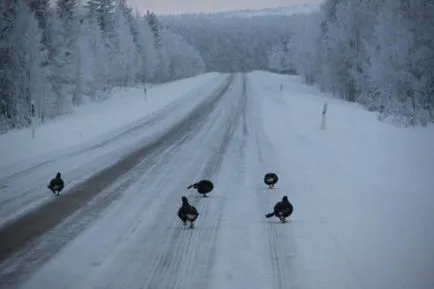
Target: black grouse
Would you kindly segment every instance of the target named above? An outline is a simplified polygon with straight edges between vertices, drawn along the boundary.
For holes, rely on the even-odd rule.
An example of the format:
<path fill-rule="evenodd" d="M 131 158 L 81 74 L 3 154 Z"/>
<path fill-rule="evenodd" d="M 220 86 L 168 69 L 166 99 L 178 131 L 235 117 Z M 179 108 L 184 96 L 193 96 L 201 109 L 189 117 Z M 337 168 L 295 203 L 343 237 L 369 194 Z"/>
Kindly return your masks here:
<path fill-rule="evenodd" d="M 51 190 L 53 194 L 58 195 L 60 194 L 64 187 L 64 182 L 61 177 L 61 174 L 62 173 L 58 172 L 55 178 L 51 179 L 47 187 Z"/>
<path fill-rule="evenodd" d="M 201 181 L 188 186 L 187 189 L 191 189 L 192 188 L 196 189 L 199 194 L 203 195 L 203 197 L 207 197 L 206 193 L 207 194 L 212 191 L 214 186 L 212 182 L 208 180 L 201 180 Z"/>
<path fill-rule="evenodd" d="M 266 218 L 269 218 L 275 216 L 280 219 L 282 223 L 286 222 L 286 218 L 288 218 L 293 212 L 293 206 L 289 201 L 287 196 L 284 196 L 281 201 L 277 202 L 274 208 L 273 212 L 265 215 Z"/>
<path fill-rule="evenodd" d="M 186 226 L 188 221 L 190 222 L 190 227 L 188 228 L 194 228 L 194 222 L 197 218 L 199 214 L 195 207 L 189 204 L 188 200 L 184 195 L 182 198 L 182 205 L 179 210 L 178 212 L 178 216 Z"/>

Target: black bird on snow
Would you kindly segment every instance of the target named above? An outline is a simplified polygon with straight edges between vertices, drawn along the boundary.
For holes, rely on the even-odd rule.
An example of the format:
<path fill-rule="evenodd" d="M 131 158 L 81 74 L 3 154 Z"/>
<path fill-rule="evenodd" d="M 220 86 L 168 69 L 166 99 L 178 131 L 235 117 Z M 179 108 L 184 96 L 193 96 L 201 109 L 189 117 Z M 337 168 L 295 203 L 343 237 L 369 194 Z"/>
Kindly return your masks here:
<path fill-rule="evenodd" d="M 289 201 L 287 196 L 284 196 L 281 201 L 277 202 L 272 213 L 266 214 L 265 217 L 268 218 L 275 216 L 280 219 L 281 222 L 284 223 L 286 222 L 286 218 L 288 218 L 293 212 L 293 206 Z"/>
<path fill-rule="evenodd" d="M 207 180 L 200 180 L 202 181 L 193 184 L 187 187 L 187 189 L 191 189 L 192 188 L 196 189 L 199 194 L 203 195 L 203 197 L 207 197 L 207 195 L 205 195 L 213 190 L 213 184 L 211 181 Z"/>
<path fill-rule="evenodd" d="M 189 204 L 187 197 L 183 196 L 182 199 L 182 205 L 179 210 L 178 213 L 178 217 L 181 219 L 185 226 L 187 225 L 187 221 L 191 222 L 190 223 L 190 227 L 189 228 L 193 229 L 194 227 L 194 222 L 197 218 L 199 214 L 195 207 Z"/>
<path fill-rule="evenodd" d="M 56 175 L 56 177 L 50 180 L 49 184 L 47 186 L 52 192 L 53 194 L 58 196 L 63 189 L 64 187 L 64 182 L 61 177 L 61 173 L 59 171 Z"/>
<path fill-rule="evenodd" d="M 270 189 L 274 188 L 274 186 L 278 181 L 278 176 L 274 173 L 270 173 L 272 172 L 265 174 L 264 179 L 264 183 L 269 186 L 269 190 Z"/>

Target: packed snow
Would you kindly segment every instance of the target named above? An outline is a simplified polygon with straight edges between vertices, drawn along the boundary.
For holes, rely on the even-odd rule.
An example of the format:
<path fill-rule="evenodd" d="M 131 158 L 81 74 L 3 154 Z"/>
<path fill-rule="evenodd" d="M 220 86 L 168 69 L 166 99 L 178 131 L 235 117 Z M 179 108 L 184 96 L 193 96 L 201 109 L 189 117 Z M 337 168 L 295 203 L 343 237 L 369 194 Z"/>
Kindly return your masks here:
<path fill-rule="evenodd" d="M 395 127 L 377 121 L 376 114 L 367 111 L 358 105 L 341 101 L 325 94 L 319 94 L 317 88 L 301 84 L 298 77 L 280 76 L 262 72 L 255 72 L 251 75 L 252 93 L 260 97 L 266 132 L 289 179 L 289 187 L 285 188 L 295 206 L 294 221 L 293 225 L 300 264 L 304 271 L 305 288 L 395 288 L 434 288 L 432 269 L 434 265 L 434 233 L 432 229 L 434 197 L 434 180 L 432 176 L 434 169 L 434 127 L 408 129 Z M 324 102 L 328 103 L 325 130 L 321 130 L 321 115 Z M 282 83 L 284 91 L 279 91 Z"/>
<path fill-rule="evenodd" d="M 288 6 L 254 11 L 252 0 L 239 11 L 158 16 L 146 7 L 131 9 L 126 1 L 105 0 L 65 1 L 14 1 L 0 3 L 0 251 L 0 289 L 150 288 L 209 289 L 248 287 L 252 289 L 434 289 L 434 212 L 434 126 L 434 4 L 427 0 L 395 1 L 300 0 Z M 176 214 L 184 194 L 200 213 L 194 231 L 183 227 Z M 264 217 L 285 194 L 294 205 L 294 213 L 287 224 Z M 209 198 L 201 198 L 186 186 L 203 178 L 212 180 L 215 187 Z M 67 187 L 60 196 L 52 196 L 46 183 L 60 171 Z M 263 184 L 263 176 L 270 171 L 278 174 L 280 180 L 272 190 Z M 28 129 L 32 116 L 45 122 Z M 160 83 L 143 89 L 145 83 Z M 100 97 L 102 91 L 108 92 L 104 101 Z M 258 69 L 287 74 L 281 76 Z"/>
<path fill-rule="evenodd" d="M 209 85 L 219 80 L 222 75 L 215 73 L 209 73 L 198 76 L 172 82 L 165 84 L 149 86 L 145 91 L 143 87 L 131 88 L 118 88 L 111 91 L 104 101 L 94 102 L 75 108 L 74 113 L 37 125 L 35 131 L 35 139 L 32 139 L 32 128 L 16 130 L 0 136 L 0 172 L 18 163 L 24 166 L 28 165 L 30 160 L 37 159 L 41 162 L 48 156 L 53 157 L 57 154 L 64 153 L 68 149 L 73 149 L 80 145 L 101 142 L 101 139 L 109 138 L 126 130 L 135 124 L 178 99 L 188 96 L 188 92 L 202 85 Z M 1 173 L 0 177 L 5 175 Z"/>
<path fill-rule="evenodd" d="M 73 114 L 36 126 L 35 139 L 32 139 L 31 129 L 17 130 L 0 136 L 0 201 L 1 225 L 50 200 L 51 196 L 46 186 L 49 180 L 59 171 L 63 174 L 66 183 L 65 194 L 73 186 L 87 179 L 115 162 L 132 150 L 149 142 L 191 111 L 208 96 L 210 92 L 220 85 L 225 78 L 224 74 L 211 73 L 149 88 L 145 99 L 144 88 L 134 88 L 114 91 L 111 97 L 101 103 L 92 103 L 82 107 Z"/>
<path fill-rule="evenodd" d="M 375 113 L 364 110 L 361 106 L 336 99 L 302 83 L 298 77 L 256 71 L 246 75 L 246 86 L 238 75 L 224 96 L 189 140 L 162 153 L 151 169 L 139 164 L 126 179 L 132 180 L 121 197 L 89 228 L 72 240 L 56 255 L 38 268 L 20 288 L 187 288 L 257 288 L 374 289 L 383 288 L 406 289 L 410 288 L 433 289 L 434 233 L 432 229 L 434 197 L 432 193 L 434 164 L 434 128 L 399 128 L 378 121 Z M 184 193 L 201 212 L 195 230 L 184 229 L 175 216 Z M 263 217 L 286 194 L 295 207 L 289 224 Z M 186 186 L 201 177 L 210 177 L 216 188 L 207 199 L 198 198 L 195 192 L 185 190 Z M 271 170 L 281 177 L 274 189 L 268 190 L 261 179 Z M 324 102 L 328 103 L 325 128 L 321 130 L 321 116 Z M 222 78 L 216 74 L 196 78 L 207 83 Z M 115 128 L 118 132 L 136 120 L 129 117 Z M 209 85 L 201 84 L 198 89 L 205 90 Z M 110 112 L 115 115 L 118 108 L 111 107 Z"/>

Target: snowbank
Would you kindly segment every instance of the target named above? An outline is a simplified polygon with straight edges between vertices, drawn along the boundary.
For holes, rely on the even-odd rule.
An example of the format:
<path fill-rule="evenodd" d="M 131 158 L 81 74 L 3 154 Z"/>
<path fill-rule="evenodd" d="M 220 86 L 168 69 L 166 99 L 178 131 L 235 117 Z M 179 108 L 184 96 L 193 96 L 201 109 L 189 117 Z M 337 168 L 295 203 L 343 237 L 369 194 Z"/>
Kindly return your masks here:
<path fill-rule="evenodd" d="M 107 100 L 88 104 L 77 108 L 74 114 L 61 117 L 37 126 L 35 139 L 32 139 L 32 132 L 30 128 L 10 132 L 4 135 L 0 135 L 0 171 L 13 164 L 36 161 L 40 161 L 68 149 L 91 142 L 97 141 L 103 136 L 126 130 L 129 125 L 161 109 L 175 100 L 180 98 L 191 89 L 206 82 L 221 79 L 221 74 L 210 73 L 148 88 L 146 102 L 143 88 L 115 89 Z"/>

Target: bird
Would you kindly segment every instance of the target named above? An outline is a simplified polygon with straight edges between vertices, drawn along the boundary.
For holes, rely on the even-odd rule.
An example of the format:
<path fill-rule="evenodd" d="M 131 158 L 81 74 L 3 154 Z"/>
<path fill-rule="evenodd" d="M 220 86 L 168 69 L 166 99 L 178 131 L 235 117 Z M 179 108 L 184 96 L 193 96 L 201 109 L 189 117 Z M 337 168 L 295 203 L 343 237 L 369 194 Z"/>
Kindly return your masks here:
<path fill-rule="evenodd" d="M 266 173 L 264 177 L 264 183 L 269 186 L 269 190 L 270 189 L 274 188 L 274 186 L 278 181 L 278 176 L 274 173 Z"/>
<path fill-rule="evenodd" d="M 282 200 L 276 203 L 274 207 L 273 212 L 265 215 L 266 218 L 269 218 L 275 216 L 280 219 L 281 222 L 284 223 L 286 222 L 286 218 L 287 218 L 292 215 L 293 211 L 293 206 L 289 201 L 287 196 L 283 196 Z"/>
<path fill-rule="evenodd" d="M 193 229 L 194 227 L 194 222 L 197 218 L 199 214 L 197 210 L 194 206 L 190 205 L 188 200 L 186 196 L 182 196 L 181 201 L 182 199 L 182 205 L 179 209 L 178 212 L 178 216 L 184 224 L 187 227 L 188 223 L 189 220 L 190 224 L 189 228 Z"/>
<path fill-rule="evenodd" d="M 207 197 L 207 195 L 206 194 L 212 191 L 214 186 L 212 182 L 208 180 L 201 180 L 201 181 L 188 186 L 187 189 L 191 189 L 192 188 L 196 189 L 199 194 L 203 195 L 203 197 Z"/>
<path fill-rule="evenodd" d="M 47 186 L 52 192 L 53 194 L 58 196 L 63 189 L 64 187 L 64 182 L 61 177 L 61 173 L 59 171 L 56 175 L 56 177 L 50 180 L 49 184 Z"/>

